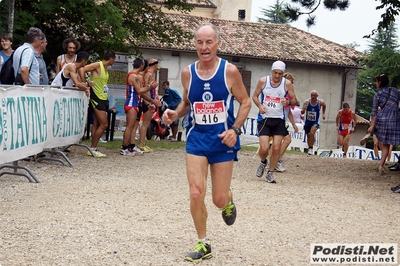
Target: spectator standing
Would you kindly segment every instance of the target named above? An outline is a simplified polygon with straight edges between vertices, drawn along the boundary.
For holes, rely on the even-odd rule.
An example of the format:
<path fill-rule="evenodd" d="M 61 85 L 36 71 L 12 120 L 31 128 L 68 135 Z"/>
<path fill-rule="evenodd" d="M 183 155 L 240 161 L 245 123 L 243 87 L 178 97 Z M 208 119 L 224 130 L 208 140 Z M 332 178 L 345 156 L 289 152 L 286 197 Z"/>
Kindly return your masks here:
<path fill-rule="evenodd" d="M 313 155 L 313 148 L 315 141 L 315 134 L 319 127 L 320 116 L 322 116 L 322 119 L 325 120 L 326 105 L 323 99 L 318 99 L 318 92 L 314 89 L 311 93 L 311 98 L 305 101 L 302 108 L 301 113 L 305 115 L 304 131 L 307 135 L 308 152 L 308 156 Z"/>
<path fill-rule="evenodd" d="M 13 51 L 12 48 L 12 36 L 9 34 L 4 34 L 0 36 L 1 51 L 0 52 L 0 72 L 3 65 L 10 57 Z"/>
<path fill-rule="evenodd" d="M 183 99 L 175 111 L 168 109 L 163 113 L 163 121 L 168 124 L 190 113 L 186 130 L 187 137 L 186 148 L 186 169 L 190 192 L 190 209 L 198 238 L 197 244 L 192 252 L 187 253 L 184 260 L 193 261 L 198 261 L 212 257 L 211 244 L 207 235 L 207 209 L 204 201 L 206 195 L 208 168 L 210 167 L 213 203 L 222 210 L 222 217 L 227 225 L 232 225 L 236 218 L 236 206 L 234 205 L 230 189 L 233 169 L 233 164 L 237 159 L 237 153 L 240 148 L 239 137 L 241 133 L 241 128 L 247 117 L 251 107 L 251 102 L 248 96 L 240 74 L 236 66 L 217 56 L 217 51 L 221 44 L 220 32 L 216 25 L 206 24 L 199 27 L 194 34 L 196 50 L 199 60 L 183 69 L 181 76 L 183 88 Z M 234 100 L 238 101 L 239 107 L 236 118 L 234 116 Z"/>
<path fill-rule="evenodd" d="M 338 132 L 338 142 L 339 146 L 342 146 L 343 156 L 344 159 L 345 157 L 346 159 L 348 150 L 350 138 L 352 133 L 354 132 L 357 120 L 356 117 L 355 113 L 351 110 L 349 104 L 347 103 L 343 103 L 342 108 L 338 113 L 336 117 L 336 129 Z"/>
<path fill-rule="evenodd" d="M 28 30 L 26 38 L 26 42 L 15 50 L 13 57 L 13 65 L 14 73 L 16 77 L 14 84 L 19 85 L 29 84 L 36 85 L 40 85 L 40 80 L 39 63 L 35 55 L 35 49 L 42 45 L 45 37 L 41 30 L 38 28 L 32 27 Z"/>
<path fill-rule="evenodd" d="M 148 60 L 148 67 L 144 74 L 144 87 L 149 88 L 145 91 L 141 92 L 141 96 L 143 99 L 142 103 L 143 113 L 143 119 L 142 124 L 139 130 L 140 134 L 139 139 L 139 149 L 142 151 L 147 153 L 152 152 L 151 148 L 147 146 L 145 141 L 146 137 L 147 128 L 149 127 L 153 114 L 156 110 L 157 107 L 161 107 L 161 101 L 160 101 L 156 91 L 158 84 L 155 79 L 154 75 L 156 72 L 158 67 L 158 63 L 157 59 L 152 58 Z"/>
<path fill-rule="evenodd" d="M 172 110 L 176 110 L 177 107 L 182 100 L 182 98 L 178 92 L 170 87 L 170 85 L 169 81 L 164 81 L 162 84 L 162 88 L 164 89 L 165 93 L 162 99 L 168 104 L 168 108 Z M 172 135 L 168 137 L 168 140 L 172 141 L 176 141 L 177 133 L 178 132 L 179 120 L 175 120 L 177 121 L 172 122 L 170 126 L 172 131 Z"/>
<path fill-rule="evenodd" d="M 291 81 L 283 77 L 283 75 L 286 69 L 286 64 L 281 61 L 276 61 L 272 64 L 271 71 L 271 75 L 260 78 L 258 82 L 252 98 L 259 110 L 257 127 L 259 138 L 260 147 L 258 153 L 261 161 L 256 171 L 256 176 L 260 177 L 264 174 L 265 168 L 268 168 L 265 181 L 269 183 L 276 183 L 273 174 L 279 159 L 282 153 L 281 149 L 283 140 L 283 138 L 289 134 L 286 127 L 286 116 L 285 107 L 294 105 L 298 102 L 293 87 L 293 85 Z M 272 149 L 269 166 L 267 159 L 269 151 L 270 141 L 270 137 L 273 137 L 272 144 Z M 285 97 L 288 93 L 290 100 Z"/>
<path fill-rule="evenodd" d="M 133 70 L 129 72 L 126 78 L 126 99 L 124 105 L 124 110 L 126 114 L 126 128 L 124 132 L 120 154 L 127 156 L 134 156 L 140 154 L 135 149 L 135 134 L 132 134 L 136 124 L 138 123 L 137 118 L 138 117 L 141 99 L 139 92 L 141 91 L 140 89 L 143 85 L 143 78 L 139 73 L 144 69 L 145 63 L 142 58 L 135 58 L 133 65 Z"/>
<path fill-rule="evenodd" d="M 373 135 L 374 152 L 375 158 L 373 159 L 377 160 L 381 160 L 379 158 L 379 148 L 380 144 L 378 140 L 378 139 L 375 134 L 371 134 Z M 393 149 L 393 145 L 390 145 L 389 148 L 389 150 L 387 158 L 387 162 L 389 162 L 391 157 L 391 153 Z M 388 170 L 395 171 L 400 170 L 400 169 L 398 169 L 396 170 L 396 165 L 393 165 L 388 168 L 390 169 Z M 378 107 L 378 112 L 380 111 L 380 107 Z"/>
<path fill-rule="evenodd" d="M 137 133 L 139 133 L 139 140 L 140 138 L 140 127 L 141 123 L 142 115 L 148 111 L 148 105 L 144 105 L 143 102 L 143 98 L 138 91 L 140 97 L 139 108 L 135 124 L 133 129 L 131 133 L 131 140 L 133 139 L 137 140 Z M 139 75 L 141 79 L 141 84 L 143 85 L 145 84 L 144 79 L 144 77 L 148 67 L 148 60 L 144 59 L 143 58 L 144 64 L 143 69 L 139 73 Z M 140 149 L 139 149 L 137 145 L 135 145 L 134 150 L 139 153 L 141 154 L 145 153 Z M 150 99 L 149 95 L 148 97 L 147 95 L 148 99 Z"/>
<path fill-rule="evenodd" d="M 28 31 L 26 38 L 26 42 L 15 50 L 13 57 L 13 62 L 14 74 L 19 77 L 15 79 L 15 84 L 21 85 L 28 84 L 36 85 L 40 85 L 40 66 L 36 56 L 36 49 L 40 48 L 43 44 L 45 48 L 48 42 L 44 43 L 46 41 L 46 37 L 40 29 L 33 27 L 31 27 Z M 23 160 L 29 160 L 34 157 L 45 157 L 45 153 L 41 152 L 40 153 L 26 158 Z"/>
<path fill-rule="evenodd" d="M 47 50 L 46 49 L 47 44 L 47 40 L 44 34 L 43 35 L 43 40 L 39 46 L 35 48 L 35 56 L 39 64 L 40 81 L 39 82 L 40 85 L 49 85 L 49 80 L 47 71 L 47 67 L 45 62 L 43 58 L 43 51 Z"/>
<path fill-rule="evenodd" d="M 116 60 L 116 56 L 114 51 L 110 50 L 106 50 L 103 58 L 101 61 L 92 63 L 80 69 L 80 76 L 83 76 L 85 72 L 90 72 L 90 81 L 94 83 L 90 90 L 90 103 L 93 109 L 94 115 L 94 119 L 92 127 L 91 151 L 86 152 L 88 156 L 93 156 L 97 158 L 106 157 L 106 155 L 100 152 L 97 146 L 100 139 L 102 135 L 106 129 L 108 125 L 107 112 L 109 108 L 108 93 L 108 79 L 109 75 L 106 67 L 112 66 Z"/>
<path fill-rule="evenodd" d="M 400 145 L 400 114 L 399 110 L 400 92 L 397 88 L 389 87 L 389 79 L 387 75 L 383 74 L 375 77 L 376 86 L 381 89 L 374 95 L 371 113 L 371 121 L 368 130 L 369 133 L 374 133 L 379 141 L 381 150 L 381 157 L 378 170 L 380 174 L 384 174 L 385 170 L 384 167 L 386 159 L 388 156 L 390 145 Z"/>
<path fill-rule="evenodd" d="M 73 38 L 68 38 L 63 41 L 62 45 L 63 49 L 66 53 L 58 56 L 56 62 L 56 76 L 58 73 L 66 63 L 72 63 L 76 61 L 77 57 L 76 53 L 79 51 L 80 47 L 81 47 L 80 42 Z"/>

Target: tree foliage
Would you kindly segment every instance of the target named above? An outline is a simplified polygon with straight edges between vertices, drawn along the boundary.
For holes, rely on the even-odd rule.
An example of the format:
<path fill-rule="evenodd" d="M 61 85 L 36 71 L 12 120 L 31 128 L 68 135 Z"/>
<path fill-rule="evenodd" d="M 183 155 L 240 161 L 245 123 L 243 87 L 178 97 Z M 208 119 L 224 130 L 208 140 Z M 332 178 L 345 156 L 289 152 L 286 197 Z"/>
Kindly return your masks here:
<path fill-rule="evenodd" d="M 292 4 L 286 4 L 284 12 L 287 17 L 292 21 L 297 21 L 299 17 L 303 15 L 307 15 L 306 23 L 307 27 L 311 27 L 311 26 L 315 25 L 316 16 L 312 14 L 320 7 L 322 0 L 291 0 Z M 324 0 L 323 3 L 325 8 L 332 11 L 338 9 L 343 11 L 347 9 L 349 5 L 349 0 Z"/>
<path fill-rule="evenodd" d="M 322 0 L 290 0 L 291 4 L 286 4 L 284 10 L 285 15 L 289 18 L 290 21 L 297 21 L 300 16 L 305 15 L 307 16 L 306 23 L 308 27 L 315 25 L 315 15 L 312 14 L 320 7 Z M 378 3 L 376 10 L 384 10 L 381 16 L 381 20 L 378 24 L 376 29 L 372 29 L 370 34 L 364 37 L 370 37 L 380 30 L 387 29 L 396 21 L 396 16 L 398 16 L 400 11 L 400 0 L 380 0 L 380 4 Z M 338 10 L 345 11 L 349 6 L 351 0 L 323 0 L 323 4 L 326 9 L 331 10 Z M 355 1 L 361 1 L 359 0 L 352 0 Z"/>
<path fill-rule="evenodd" d="M 375 77 L 380 74 L 386 74 L 389 78 L 391 86 L 399 88 L 400 86 L 400 54 L 398 50 L 396 29 L 394 25 L 389 25 L 388 30 L 378 30 L 375 36 L 371 39 L 368 52 L 367 52 L 368 56 L 360 62 L 363 68 L 359 72 L 358 82 L 357 99 L 356 113 L 365 118 L 370 119 L 370 113 L 373 97 L 377 89 L 375 85 Z"/>
<path fill-rule="evenodd" d="M 29 27 L 35 26 L 41 29 L 46 35 L 48 42 L 46 59 L 50 57 L 55 61 L 58 55 L 64 52 L 62 48 L 62 41 L 69 37 L 74 37 L 82 43 L 82 50 L 102 55 L 105 49 L 112 49 L 120 52 L 137 53 L 137 46 L 142 40 L 156 39 L 162 42 L 179 42 L 188 37 L 189 33 L 185 32 L 172 21 L 165 17 L 161 10 L 150 5 L 143 0 L 76 0 L 72 1 L 64 0 L 57 1 L 51 0 L 33 0 L 29 1 L 15 0 L 15 14 L 13 38 L 14 44 L 23 43 Z M 188 12 L 194 7 L 182 0 L 164 0 L 164 7 L 182 12 Z M 0 2 L 0 10 L 7 10 L 0 13 L 0 33 L 7 32 L 8 7 L 10 1 L 4 0 Z"/>
<path fill-rule="evenodd" d="M 276 3 L 268 9 L 262 8 L 261 10 L 262 14 L 267 18 L 257 18 L 258 23 L 259 22 L 270 23 L 274 23 L 285 24 L 289 22 L 289 18 L 285 15 L 283 7 L 283 1 L 277 0 L 276 1 Z"/>

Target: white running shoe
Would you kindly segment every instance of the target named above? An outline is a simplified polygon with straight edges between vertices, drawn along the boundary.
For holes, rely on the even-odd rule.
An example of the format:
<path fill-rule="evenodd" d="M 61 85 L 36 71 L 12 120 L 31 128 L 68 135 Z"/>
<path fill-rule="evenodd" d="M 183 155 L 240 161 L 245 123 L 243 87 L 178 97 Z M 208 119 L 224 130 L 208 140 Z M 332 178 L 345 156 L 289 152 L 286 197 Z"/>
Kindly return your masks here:
<path fill-rule="evenodd" d="M 136 156 L 138 153 L 135 151 L 127 149 L 121 149 L 120 154 L 126 156 Z"/>
<path fill-rule="evenodd" d="M 93 149 L 90 150 L 92 151 L 88 151 L 87 154 L 88 156 L 92 156 L 96 158 L 102 158 L 106 157 L 106 155 L 100 152 L 97 148 L 93 148 Z"/>
<path fill-rule="evenodd" d="M 273 176 L 273 172 L 269 171 L 268 171 L 266 175 L 266 179 L 265 181 L 269 183 L 276 183 L 276 181 L 275 181 Z"/>
<path fill-rule="evenodd" d="M 279 159 L 275 168 L 276 171 L 280 172 L 284 172 L 286 169 L 284 168 L 282 159 Z"/>
<path fill-rule="evenodd" d="M 133 151 L 137 152 L 139 155 L 143 155 L 145 153 L 136 146 L 134 146 Z"/>
<path fill-rule="evenodd" d="M 257 177 L 261 177 L 263 174 L 265 170 L 266 166 L 267 165 L 261 162 L 260 163 L 260 164 L 256 170 L 256 175 Z"/>

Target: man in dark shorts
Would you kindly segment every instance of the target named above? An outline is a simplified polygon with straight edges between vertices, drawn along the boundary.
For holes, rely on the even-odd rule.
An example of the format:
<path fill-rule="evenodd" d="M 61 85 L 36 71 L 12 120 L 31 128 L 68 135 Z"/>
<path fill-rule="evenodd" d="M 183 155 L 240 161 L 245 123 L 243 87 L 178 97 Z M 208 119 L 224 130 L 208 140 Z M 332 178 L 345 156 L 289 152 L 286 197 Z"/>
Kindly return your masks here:
<path fill-rule="evenodd" d="M 270 145 L 270 137 L 273 136 L 272 147 L 272 151 L 270 159 L 269 169 L 267 169 L 266 179 L 265 181 L 269 183 L 276 183 L 273 174 L 280 156 L 281 145 L 284 136 L 289 135 L 285 124 L 286 116 L 284 110 L 285 106 L 293 106 L 297 104 L 297 99 L 294 91 L 292 82 L 283 77 L 286 67 L 285 63 L 281 61 L 275 61 L 272 65 L 271 72 L 272 70 L 271 76 L 264 76 L 259 81 L 252 97 L 253 101 L 259 109 L 258 120 L 258 131 L 260 146 L 258 154 L 259 154 L 261 161 L 256 171 L 256 176 L 261 177 L 267 167 L 267 158 Z M 285 97 L 288 93 L 290 100 Z"/>
<path fill-rule="evenodd" d="M 114 64 L 116 57 L 115 53 L 111 50 L 107 50 L 104 55 L 103 60 L 85 66 L 83 69 L 84 72 L 91 72 L 90 81 L 94 83 L 93 87 L 91 87 L 90 100 L 90 105 L 92 106 L 94 114 L 94 119 L 92 129 L 92 134 L 91 151 L 88 151 L 87 155 L 92 156 L 97 158 L 106 157 L 106 155 L 100 152 L 97 147 L 99 141 L 102 135 L 106 129 L 108 125 L 107 116 L 107 112 L 109 108 L 108 93 L 108 88 L 107 84 L 109 75 L 108 74 L 107 67 L 111 66 Z"/>
<path fill-rule="evenodd" d="M 324 121 L 326 117 L 325 118 L 326 105 L 323 99 L 318 99 L 318 92 L 314 89 L 311 93 L 311 97 L 303 103 L 303 107 L 300 113 L 305 115 L 304 129 L 307 136 L 308 150 L 308 156 L 313 155 L 313 148 L 315 140 L 315 134 L 319 127 L 320 115 Z"/>

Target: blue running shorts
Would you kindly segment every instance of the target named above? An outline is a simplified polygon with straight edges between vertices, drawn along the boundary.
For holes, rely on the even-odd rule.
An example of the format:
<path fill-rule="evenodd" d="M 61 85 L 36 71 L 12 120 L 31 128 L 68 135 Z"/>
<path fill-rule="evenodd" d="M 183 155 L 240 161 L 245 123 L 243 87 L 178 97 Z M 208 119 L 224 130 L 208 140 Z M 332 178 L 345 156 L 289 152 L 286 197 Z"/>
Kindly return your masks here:
<path fill-rule="evenodd" d="M 232 149 L 224 151 L 216 151 L 212 152 L 208 151 L 201 151 L 193 149 L 188 149 L 187 147 L 186 151 L 189 155 L 190 154 L 198 156 L 203 156 L 207 158 L 209 162 L 209 164 L 213 164 L 223 162 L 232 161 L 230 160 L 238 161 L 237 154 L 238 150 L 234 150 Z"/>

